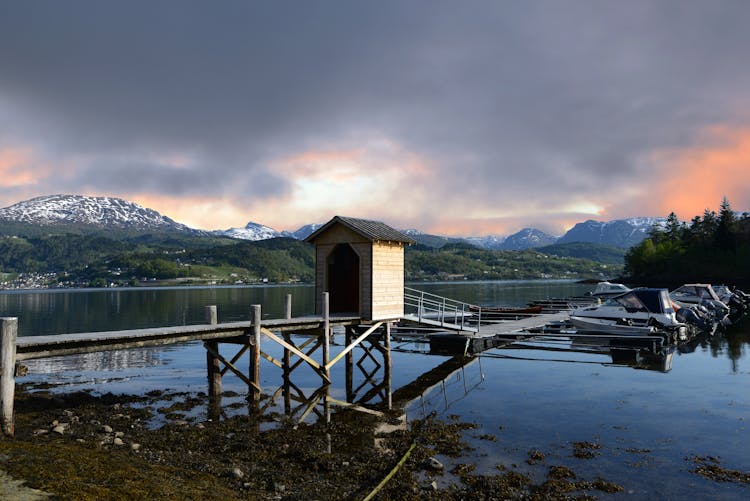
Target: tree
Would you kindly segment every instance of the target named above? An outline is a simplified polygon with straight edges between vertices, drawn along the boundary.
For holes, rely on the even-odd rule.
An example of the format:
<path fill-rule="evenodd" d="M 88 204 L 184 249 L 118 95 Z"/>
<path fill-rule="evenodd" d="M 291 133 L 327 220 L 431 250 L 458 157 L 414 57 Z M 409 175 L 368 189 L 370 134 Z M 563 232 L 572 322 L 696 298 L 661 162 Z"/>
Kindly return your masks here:
<path fill-rule="evenodd" d="M 723 250 L 735 250 L 737 237 L 737 218 L 727 198 L 723 197 L 720 207 L 719 215 L 716 224 L 714 235 L 717 247 Z"/>

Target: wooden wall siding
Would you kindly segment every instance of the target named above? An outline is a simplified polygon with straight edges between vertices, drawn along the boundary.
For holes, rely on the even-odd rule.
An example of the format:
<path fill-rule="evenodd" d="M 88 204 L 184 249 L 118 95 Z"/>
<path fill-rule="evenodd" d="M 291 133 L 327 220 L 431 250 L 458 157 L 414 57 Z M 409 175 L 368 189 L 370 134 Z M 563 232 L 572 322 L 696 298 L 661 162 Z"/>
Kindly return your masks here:
<path fill-rule="evenodd" d="M 402 243 L 377 242 L 373 243 L 373 260 L 372 267 L 373 287 L 372 300 L 373 304 L 372 311 L 372 320 L 388 319 L 397 318 L 403 316 L 404 272 L 404 248 Z"/>

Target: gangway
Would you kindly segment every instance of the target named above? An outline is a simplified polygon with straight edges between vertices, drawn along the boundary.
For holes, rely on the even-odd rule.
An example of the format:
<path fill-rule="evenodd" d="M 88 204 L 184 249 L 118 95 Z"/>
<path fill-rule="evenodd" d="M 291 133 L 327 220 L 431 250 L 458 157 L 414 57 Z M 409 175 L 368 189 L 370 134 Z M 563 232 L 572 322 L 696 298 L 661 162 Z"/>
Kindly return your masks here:
<path fill-rule="evenodd" d="M 449 330 L 474 334 L 478 334 L 481 326 L 481 309 L 472 305 L 412 288 L 404 287 L 404 313 L 402 320 L 430 326 L 438 327 Z"/>

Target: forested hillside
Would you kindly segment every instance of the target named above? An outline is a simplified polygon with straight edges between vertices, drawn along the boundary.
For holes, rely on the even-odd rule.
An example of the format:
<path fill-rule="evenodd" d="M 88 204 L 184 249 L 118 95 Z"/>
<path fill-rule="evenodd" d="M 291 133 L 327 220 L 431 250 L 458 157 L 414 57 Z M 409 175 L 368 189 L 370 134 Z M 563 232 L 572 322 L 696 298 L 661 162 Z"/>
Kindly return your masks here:
<path fill-rule="evenodd" d="M 676 284 L 690 282 L 728 283 L 729 284 L 750 284 L 750 214 L 737 215 L 726 198 L 722 202 L 718 214 L 707 209 L 702 216 L 695 216 L 689 224 L 681 223 L 674 213 L 669 214 L 665 229 L 654 229 L 648 238 L 629 250 L 625 258 L 625 273 L 631 282 L 649 284 Z"/>
<path fill-rule="evenodd" d="M 280 238 L 258 241 L 247 241 L 178 235 L 143 234 L 137 235 L 112 233 L 108 237 L 101 234 L 58 234 L 21 237 L 0 236 L 0 272 L 7 274 L 30 273 L 55 273 L 60 284 L 67 286 L 133 285 L 161 280 L 185 283 L 255 283 L 260 281 L 279 282 L 293 281 L 312 282 L 314 275 L 314 250 L 311 245 L 291 238 Z M 500 251 L 480 249 L 468 244 L 449 244 L 440 249 L 419 245 L 407 248 L 405 254 L 406 280 L 462 279 L 608 278 L 618 275 L 622 266 L 597 262 L 590 260 L 556 256 L 536 251 Z"/>

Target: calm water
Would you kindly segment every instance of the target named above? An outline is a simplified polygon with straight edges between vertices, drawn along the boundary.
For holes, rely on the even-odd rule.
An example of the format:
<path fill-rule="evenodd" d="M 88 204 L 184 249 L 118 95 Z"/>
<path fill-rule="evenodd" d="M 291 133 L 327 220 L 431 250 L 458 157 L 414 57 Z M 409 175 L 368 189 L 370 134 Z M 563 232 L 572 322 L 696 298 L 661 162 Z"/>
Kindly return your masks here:
<path fill-rule="evenodd" d="M 408 420 L 434 412 L 443 416 L 456 415 L 479 426 L 466 432 L 465 439 L 474 448 L 469 459 L 479 472 L 492 473 L 500 463 L 541 479 L 551 465 L 569 466 L 587 481 L 599 476 L 625 486 L 625 493 L 596 496 L 617 499 L 747 499 L 750 493 L 747 485 L 713 482 L 691 473 L 693 456 L 715 456 L 725 468 L 750 472 L 750 356 L 750 327 L 747 323 L 729 335 L 688 345 L 673 354 L 670 371 L 663 371 L 613 364 L 610 355 L 533 349 L 492 349 L 463 366 L 450 357 L 426 354 L 427 345 L 394 339 L 393 366 L 392 386 L 394 403 L 403 407 Z M 268 287 L 76 291 L 0 293 L 0 316 L 19 316 L 21 335 L 30 335 L 202 323 L 204 305 L 218 304 L 220 321 L 248 319 L 251 303 L 263 304 L 264 317 L 280 317 L 287 292 L 293 294 L 293 315 L 312 313 L 314 289 L 308 286 Z M 206 390 L 204 350 L 199 342 L 156 349 L 110 352 L 29 362 L 31 373 L 25 381 L 55 380 L 63 384 L 61 391 L 88 389 L 101 392 L 144 392 L 155 388 L 198 393 Z M 416 288 L 473 303 L 487 305 L 524 305 L 528 300 L 581 294 L 591 287 L 569 282 L 498 282 L 411 284 Z M 357 396 L 375 395 L 368 403 L 377 404 L 385 393 L 377 393 L 384 378 L 367 359 L 361 365 L 375 374 L 370 380 L 357 369 L 354 380 Z M 223 399 L 228 414 L 244 411 L 231 405 L 243 402 L 246 389 L 237 377 L 224 377 L 224 389 L 238 392 L 241 396 Z M 294 372 L 293 381 L 308 397 L 321 382 L 310 370 L 302 369 Z M 271 395 L 281 383 L 280 370 L 263 361 L 262 373 L 264 393 Z M 573 442 L 592 441 L 602 446 L 594 459 L 573 458 Z M 331 396 L 346 399 L 343 364 L 333 367 Z M 543 464 L 527 465 L 528 452 L 534 448 L 546 455 Z M 415 389 L 409 384 L 426 373 L 436 376 L 427 386 Z M 264 342 L 264 350 L 280 358 L 280 350 Z M 205 419 L 205 409 L 198 409 L 188 418 Z M 270 408 L 283 412 L 283 402 L 277 402 Z M 450 470 L 452 459 L 442 458 Z"/>

